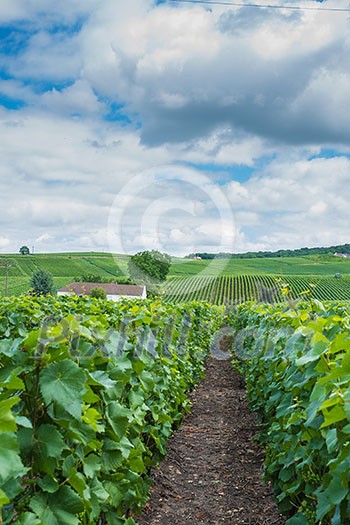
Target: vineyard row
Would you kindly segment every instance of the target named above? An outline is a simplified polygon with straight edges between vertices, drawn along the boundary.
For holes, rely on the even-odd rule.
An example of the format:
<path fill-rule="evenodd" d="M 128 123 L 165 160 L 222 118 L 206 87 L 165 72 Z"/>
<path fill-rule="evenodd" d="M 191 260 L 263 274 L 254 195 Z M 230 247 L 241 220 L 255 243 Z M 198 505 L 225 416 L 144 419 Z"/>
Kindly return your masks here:
<path fill-rule="evenodd" d="M 199 275 L 190 277 L 174 277 L 168 281 L 164 290 L 165 298 L 171 302 L 180 302 L 194 300 L 204 300 L 216 305 L 233 304 L 239 304 L 247 301 L 280 302 L 285 294 L 294 300 L 307 294 L 318 300 L 336 300 L 345 301 L 350 300 L 350 278 L 346 277 L 337 278 L 333 276 L 326 277 L 314 276 L 289 276 L 255 275 L 222 276 L 217 277 Z"/>

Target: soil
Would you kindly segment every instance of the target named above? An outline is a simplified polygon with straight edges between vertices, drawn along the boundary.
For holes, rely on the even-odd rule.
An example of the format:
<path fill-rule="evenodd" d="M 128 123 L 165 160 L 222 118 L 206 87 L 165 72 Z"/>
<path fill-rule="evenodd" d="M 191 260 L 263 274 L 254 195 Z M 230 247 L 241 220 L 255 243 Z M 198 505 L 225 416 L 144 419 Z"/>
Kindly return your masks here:
<path fill-rule="evenodd" d="M 191 395 L 192 407 L 191 412 L 184 419 L 181 427 L 169 441 L 167 456 L 158 469 L 152 471 L 153 485 L 150 499 L 141 516 L 135 518 L 139 525 L 221 525 L 225 524 L 266 525 L 282 525 L 286 521 L 279 513 L 269 486 L 262 483 L 263 461 L 263 453 L 254 440 L 257 430 L 257 416 L 248 410 L 243 380 L 232 368 L 231 362 L 212 359 L 208 362 L 206 377 Z"/>

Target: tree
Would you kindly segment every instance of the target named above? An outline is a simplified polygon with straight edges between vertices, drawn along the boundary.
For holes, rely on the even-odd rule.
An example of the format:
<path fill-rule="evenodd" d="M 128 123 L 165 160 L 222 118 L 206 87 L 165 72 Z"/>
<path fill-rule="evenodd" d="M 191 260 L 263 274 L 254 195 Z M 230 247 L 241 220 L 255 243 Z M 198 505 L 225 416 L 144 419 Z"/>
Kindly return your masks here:
<path fill-rule="evenodd" d="M 157 285 L 162 283 L 166 278 L 169 272 L 171 263 L 171 257 L 168 255 L 155 250 L 145 251 L 137 253 L 131 257 L 128 263 L 128 268 L 132 281 L 140 284 L 151 285 Z"/>
<path fill-rule="evenodd" d="M 53 279 L 52 275 L 44 270 L 40 269 L 33 274 L 31 278 L 30 285 L 35 295 L 45 295 L 54 293 Z"/>
<path fill-rule="evenodd" d="M 26 246 L 22 246 L 19 251 L 20 254 L 25 255 L 29 255 L 30 253 L 30 251 L 28 247 Z"/>
<path fill-rule="evenodd" d="M 107 298 L 105 290 L 100 287 L 96 287 L 91 290 L 90 295 L 92 298 L 105 299 Z"/>

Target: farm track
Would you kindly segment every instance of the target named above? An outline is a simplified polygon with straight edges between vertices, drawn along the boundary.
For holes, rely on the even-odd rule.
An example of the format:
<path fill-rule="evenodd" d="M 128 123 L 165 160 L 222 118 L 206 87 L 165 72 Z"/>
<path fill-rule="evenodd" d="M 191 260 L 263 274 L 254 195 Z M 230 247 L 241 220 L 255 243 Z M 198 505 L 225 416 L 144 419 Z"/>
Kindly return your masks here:
<path fill-rule="evenodd" d="M 141 516 L 135 520 L 141 525 L 244 525 L 281 525 L 286 521 L 279 513 L 269 487 L 261 484 L 263 454 L 255 441 L 257 417 L 248 410 L 243 381 L 239 375 L 233 371 L 230 362 L 211 359 L 208 363 L 206 378 L 192 394 L 192 409 L 190 414 L 186 416 L 181 427 L 170 440 L 168 448 L 168 455 L 159 468 L 153 472 L 154 483 L 149 503 Z"/>

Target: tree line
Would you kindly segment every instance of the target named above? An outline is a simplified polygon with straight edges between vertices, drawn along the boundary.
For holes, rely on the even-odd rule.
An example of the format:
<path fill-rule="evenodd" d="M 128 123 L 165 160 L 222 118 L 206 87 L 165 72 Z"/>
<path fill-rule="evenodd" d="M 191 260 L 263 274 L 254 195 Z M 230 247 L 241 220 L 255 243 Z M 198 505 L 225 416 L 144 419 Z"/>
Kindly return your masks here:
<path fill-rule="evenodd" d="M 338 245 L 327 247 L 318 247 L 310 248 L 306 247 L 297 249 L 282 249 L 275 251 L 262 251 L 239 253 L 224 253 L 222 252 L 217 254 L 204 252 L 191 253 L 185 257 L 192 259 L 199 258 L 203 259 L 226 258 L 238 259 L 253 258 L 264 258 L 287 257 L 296 257 L 308 255 L 318 255 L 327 254 L 332 255 L 336 253 L 350 254 L 350 244 L 344 244 L 342 245 Z"/>

